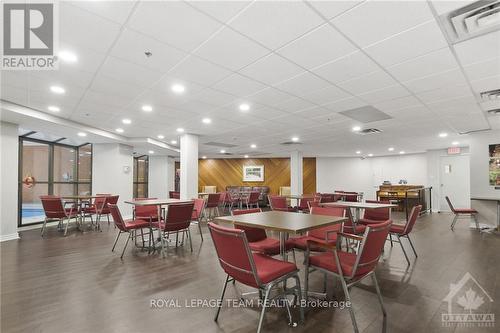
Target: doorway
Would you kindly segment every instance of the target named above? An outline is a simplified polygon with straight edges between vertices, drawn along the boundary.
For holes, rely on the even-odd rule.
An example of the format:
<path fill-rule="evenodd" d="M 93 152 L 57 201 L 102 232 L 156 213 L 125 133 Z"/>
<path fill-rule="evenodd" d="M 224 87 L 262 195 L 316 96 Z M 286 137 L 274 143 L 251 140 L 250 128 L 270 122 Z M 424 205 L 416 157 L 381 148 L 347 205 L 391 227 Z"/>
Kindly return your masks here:
<path fill-rule="evenodd" d="M 468 155 L 457 155 L 453 156 L 442 156 L 440 159 L 440 211 L 451 211 L 446 201 L 445 197 L 448 196 L 455 207 L 466 208 L 470 208 L 470 164 Z"/>

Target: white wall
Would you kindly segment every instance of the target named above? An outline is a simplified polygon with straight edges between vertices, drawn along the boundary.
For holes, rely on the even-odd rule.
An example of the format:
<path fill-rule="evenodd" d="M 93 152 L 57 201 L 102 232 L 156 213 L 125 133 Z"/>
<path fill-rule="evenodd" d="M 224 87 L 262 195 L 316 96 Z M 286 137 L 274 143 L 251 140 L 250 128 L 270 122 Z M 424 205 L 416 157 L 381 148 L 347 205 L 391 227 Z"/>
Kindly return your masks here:
<path fill-rule="evenodd" d="M 93 194 L 98 193 L 110 193 L 119 195 L 119 207 L 123 216 L 132 216 L 132 209 L 131 205 L 122 203 L 126 200 L 132 199 L 133 195 L 133 152 L 132 147 L 120 144 L 93 144 L 92 188 Z M 124 166 L 129 166 L 129 173 L 124 172 Z"/>
<path fill-rule="evenodd" d="M 1 193 L 0 204 L 0 241 L 3 241 L 20 238 L 17 231 L 18 209 L 18 146 L 19 142 L 18 135 L 18 125 L 4 122 L 0 122 L 0 185 Z"/>
<path fill-rule="evenodd" d="M 149 197 L 168 198 L 168 191 L 173 190 L 174 166 L 172 158 L 167 156 L 149 156 L 149 181 L 148 185 Z"/>

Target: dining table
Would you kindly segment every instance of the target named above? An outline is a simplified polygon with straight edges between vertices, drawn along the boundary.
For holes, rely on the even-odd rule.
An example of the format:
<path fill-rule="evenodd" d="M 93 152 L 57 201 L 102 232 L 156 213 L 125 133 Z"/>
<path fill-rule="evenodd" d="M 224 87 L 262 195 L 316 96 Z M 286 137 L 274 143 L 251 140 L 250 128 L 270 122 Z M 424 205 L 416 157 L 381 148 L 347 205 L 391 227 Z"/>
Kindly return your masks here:
<path fill-rule="evenodd" d="M 345 208 L 354 209 L 355 213 L 353 215 L 354 223 L 358 222 L 360 218 L 362 209 L 385 209 L 389 208 L 389 218 L 391 219 L 392 208 L 397 207 L 397 205 L 388 203 L 377 203 L 357 202 L 339 201 L 334 202 L 320 203 L 321 206 L 330 207 L 341 207 Z"/>
<path fill-rule="evenodd" d="M 494 231 L 496 232 L 500 231 L 500 197 L 493 197 L 479 196 L 478 196 L 471 197 L 471 200 L 482 201 L 491 201 L 496 202 L 497 208 L 497 219 L 495 228 L 488 228 L 486 232 L 490 232 Z"/>
<path fill-rule="evenodd" d="M 73 203 L 76 207 L 78 212 L 77 229 L 81 231 L 83 231 L 80 226 L 83 226 L 84 216 L 84 204 L 88 204 L 90 205 L 92 200 L 99 197 L 101 197 L 104 195 L 65 195 L 61 196 L 62 200 L 66 203 Z"/>

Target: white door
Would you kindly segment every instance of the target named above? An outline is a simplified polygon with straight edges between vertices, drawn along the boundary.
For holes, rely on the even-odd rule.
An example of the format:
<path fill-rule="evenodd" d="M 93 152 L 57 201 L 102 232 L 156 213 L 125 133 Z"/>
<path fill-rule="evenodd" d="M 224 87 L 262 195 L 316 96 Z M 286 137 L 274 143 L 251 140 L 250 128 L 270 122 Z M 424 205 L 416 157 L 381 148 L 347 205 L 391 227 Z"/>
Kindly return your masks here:
<path fill-rule="evenodd" d="M 469 155 L 457 155 L 455 156 L 442 156 L 440 159 L 440 211 L 450 211 L 449 207 L 445 198 L 448 195 L 455 208 L 470 208 L 470 172 Z"/>

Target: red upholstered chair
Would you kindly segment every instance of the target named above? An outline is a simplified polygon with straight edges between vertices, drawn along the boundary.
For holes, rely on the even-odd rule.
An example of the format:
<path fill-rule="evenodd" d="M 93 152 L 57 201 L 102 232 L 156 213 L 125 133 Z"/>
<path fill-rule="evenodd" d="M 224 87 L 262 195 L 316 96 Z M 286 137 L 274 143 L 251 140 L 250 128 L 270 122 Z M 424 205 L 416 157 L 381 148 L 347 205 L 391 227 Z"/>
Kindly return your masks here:
<path fill-rule="evenodd" d="M 359 223 L 366 225 L 373 223 L 378 223 L 389 220 L 390 218 L 390 208 L 380 208 L 376 209 L 365 209 L 364 212 L 364 216 L 359 221 Z M 389 204 L 389 201 L 366 200 L 366 203 L 368 203 Z"/>
<path fill-rule="evenodd" d="M 314 197 L 308 197 L 306 198 L 302 198 L 299 200 L 299 204 L 297 208 L 298 210 L 304 213 L 309 213 L 310 211 L 309 202 L 313 202 L 314 201 Z"/>
<path fill-rule="evenodd" d="M 297 266 L 292 263 L 278 260 L 260 253 L 252 253 L 245 231 L 238 229 L 225 228 L 212 223 L 207 223 L 214 243 L 221 267 L 227 274 L 218 308 L 214 320 L 217 321 L 218 319 L 225 293 L 228 282 L 235 281 L 246 285 L 258 289 L 260 294 L 264 293 L 263 304 L 258 326 L 257 333 L 261 331 L 263 320 L 268 303 L 271 290 L 275 289 L 279 292 L 283 290 L 277 286 L 281 283 L 285 282 L 289 279 L 294 279 L 296 286 L 287 288 L 287 292 L 293 292 L 296 296 L 295 300 L 301 305 L 302 294 Z M 288 302 L 285 300 L 290 325 L 293 324 Z M 300 310 L 301 321 L 303 321 L 304 315 L 302 306 L 300 306 Z M 279 296 L 285 298 L 284 294 Z"/>
<path fill-rule="evenodd" d="M 272 256 L 280 254 L 280 242 L 278 239 L 267 237 L 265 229 L 241 225 L 235 224 L 235 228 L 242 230 L 244 230 L 249 243 L 250 248 L 254 251 L 263 254 Z M 262 212 L 261 208 L 252 208 L 254 209 L 238 210 L 234 210 L 230 213 L 234 216 Z M 295 262 L 295 254 L 293 251 L 293 244 L 290 239 L 285 242 L 285 251 L 291 251 Z"/>
<path fill-rule="evenodd" d="M 226 203 L 227 192 L 220 192 L 219 203 L 219 209 L 221 209 L 223 216 L 225 213 L 225 209 L 226 205 L 227 201 Z"/>
<path fill-rule="evenodd" d="M 180 231 L 182 233 L 182 237 L 184 240 L 184 233 L 187 237 L 189 239 L 191 252 L 193 251 L 192 244 L 192 238 L 189 229 L 193 212 L 194 202 L 189 203 L 175 204 L 168 205 L 167 214 L 165 221 L 153 222 L 153 226 L 159 230 L 161 242 L 161 251 L 163 256 L 165 256 L 166 248 L 168 249 L 168 236 L 172 233 L 176 233 L 176 248 L 178 245 L 178 235 Z"/>
<path fill-rule="evenodd" d="M 226 193 L 226 203 L 228 207 L 229 211 L 232 211 L 234 207 L 239 207 L 240 203 L 240 199 L 238 193 L 229 191 L 227 192 Z"/>
<path fill-rule="evenodd" d="M 68 234 L 67 233 L 69 222 L 71 218 L 75 218 L 75 220 L 78 218 L 79 212 L 73 205 L 71 208 L 65 208 L 63 203 L 61 197 L 57 196 L 48 195 L 46 196 L 40 196 L 40 197 L 45 214 L 45 217 L 41 232 L 41 236 L 43 237 L 45 230 L 47 221 L 50 219 L 55 219 L 59 220 L 58 228 L 63 228 L 64 219 L 67 219 L 64 235 Z"/>
<path fill-rule="evenodd" d="M 109 226 L 110 222 L 109 216 L 111 213 L 109 207 L 110 204 L 116 205 L 118 202 L 119 196 L 117 195 L 113 195 L 111 196 L 106 196 L 106 201 L 104 206 L 101 211 L 99 215 L 99 219 L 100 221 L 100 216 L 105 215 L 106 215 L 108 223 Z"/>
<path fill-rule="evenodd" d="M 346 212 L 347 220 L 343 225 L 343 227 L 342 232 L 352 234 L 362 234 L 364 233 L 366 229 L 366 225 L 362 224 L 358 224 L 353 222 L 354 220 L 351 209 L 347 207 Z"/>
<path fill-rule="evenodd" d="M 349 238 L 360 242 L 359 249 L 357 253 L 338 250 L 332 245 L 314 241 L 309 241 L 310 246 L 323 246 L 330 251 L 312 256 L 310 254 L 310 248 L 306 253 L 306 269 L 305 274 L 306 296 L 308 292 L 309 270 L 314 269 L 338 277 L 341 281 L 346 301 L 352 303 L 349 291 L 350 287 L 356 284 L 367 277 L 371 277 L 376 290 L 384 318 L 386 317 L 386 313 L 377 280 L 374 272 L 382 253 L 385 241 L 389 232 L 391 221 L 386 221 L 381 223 L 369 225 L 362 236 L 343 233 L 339 233 L 339 238 Z M 359 332 L 352 305 L 349 309 L 352 323 L 354 328 L 354 332 Z"/>
<path fill-rule="evenodd" d="M 359 196 L 357 192 L 343 192 L 344 200 L 347 202 L 358 202 L 359 200 Z"/>
<path fill-rule="evenodd" d="M 478 211 L 474 209 L 462 208 L 454 208 L 453 203 L 452 205 L 451 201 L 448 196 L 445 196 L 446 200 L 450 208 L 450 209 L 455 216 L 452 222 L 451 227 L 452 232 L 456 223 L 459 218 L 468 217 L 472 217 L 474 220 L 476 225 L 476 229 L 479 230 L 480 229 L 479 224 L 477 217 Z"/>
<path fill-rule="evenodd" d="M 209 214 L 208 219 L 212 218 L 215 216 L 220 216 L 219 205 L 219 204 L 221 193 L 212 193 L 208 194 L 207 200 L 205 208 L 205 213 L 206 213 L 208 209 Z"/>
<path fill-rule="evenodd" d="M 169 191 L 169 198 L 172 199 L 180 199 L 180 192 L 174 191 Z"/>
<path fill-rule="evenodd" d="M 407 238 L 414 253 L 415 257 L 418 257 L 409 235 L 412 230 L 414 225 L 416 222 L 422 208 L 421 204 L 413 207 L 408 221 L 404 224 L 392 224 L 390 229 L 390 233 L 391 247 L 393 242 L 392 238 L 393 234 L 397 238 L 397 242 L 399 242 L 402 249 L 404 255 L 409 267 L 410 262 L 400 238 Z"/>
<path fill-rule="evenodd" d="M 128 233 L 128 237 L 124 247 L 121 254 L 120 258 L 123 258 L 124 253 L 130 239 L 135 231 L 139 229 L 149 229 L 151 224 L 147 221 L 139 219 L 123 220 L 120 210 L 116 204 L 107 204 L 113 219 L 115 226 L 119 229 L 119 233 L 118 233 L 112 248 L 112 253 L 114 250 L 116 245 L 119 238 L 122 233 Z M 149 239 L 152 240 L 152 235 L 150 235 Z"/>
<path fill-rule="evenodd" d="M 194 205 L 191 220 L 197 222 L 200 235 L 201 239 L 202 242 L 203 240 L 203 236 L 201 226 L 201 221 L 204 213 L 205 205 L 206 203 L 204 199 L 198 198 L 197 199 L 193 199 L 194 203 Z"/>
<path fill-rule="evenodd" d="M 134 211 L 133 213 L 134 219 L 138 219 L 147 221 L 150 225 L 150 232 L 152 236 L 153 222 L 158 222 L 158 206 L 154 205 L 149 206 L 134 206 Z M 157 198 L 150 197 L 152 198 L 135 198 L 134 201 L 149 200 L 156 200 Z M 144 234 L 141 228 L 141 236 L 144 247 L 145 242 L 144 241 Z"/>
<path fill-rule="evenodd" d="M 281 196 L 269 195 L 268 198 L 271 209 L 276 211 L 295 212 L 296 212 L 296 208 L 288 206 L 286 198 Z"/>
<path fill-rule="evenodd" d="M 245 197 L 243 202 L 246 206 L 247 209 L 254 207 L 259 208 L 259 199 L 260 193 L 255 191 L 251 192 L 250 192 L 248 196 Z"/>
<path fill-rule="evenodd" d="M 321 196 L 320 202 L 323 203 L 331 202 L 335 202 L 336 201 L 335 194 L 329 193 L 322 193 Z"/>
<path fill-rule="evenodd" d="M 106 206 L 107 201 L 107 197 L 104 195 L 96 197 L 91 205 L 83 208 L 83 213 L 84 219 L 86 216 L 90 216 L 91 222 L 93 225 L 94 223 L 92 216 L 93 215 L 97 216 L 96 217 L 96 223 L 95 227 L 100 230 L 100 219 Z"/>

